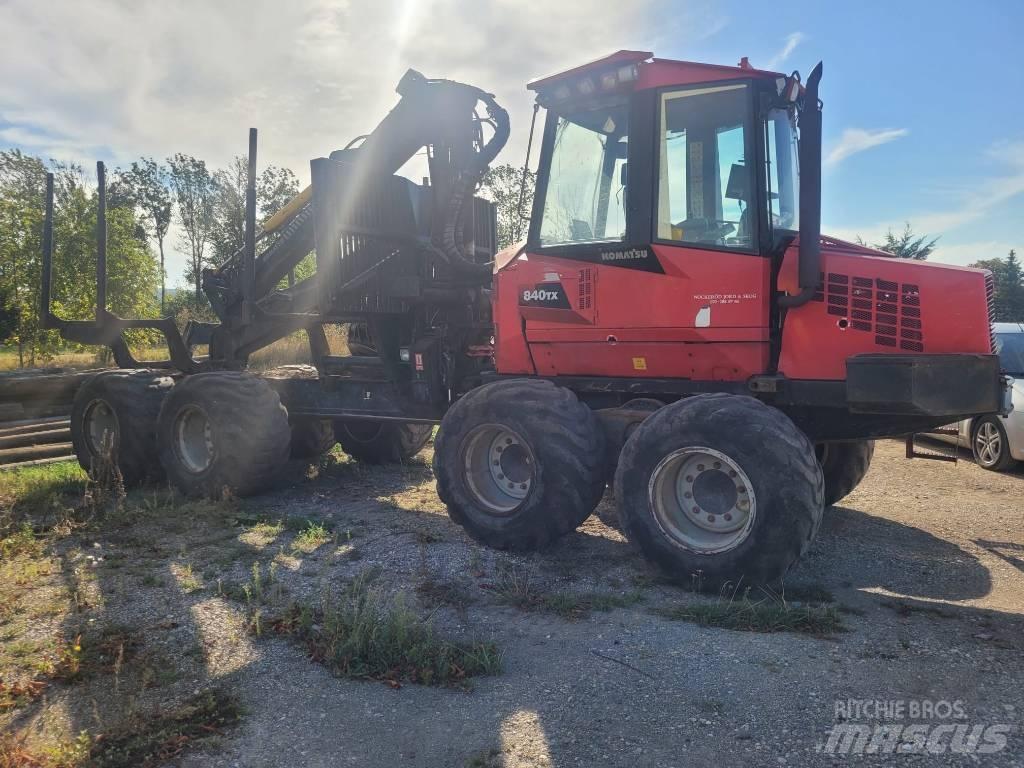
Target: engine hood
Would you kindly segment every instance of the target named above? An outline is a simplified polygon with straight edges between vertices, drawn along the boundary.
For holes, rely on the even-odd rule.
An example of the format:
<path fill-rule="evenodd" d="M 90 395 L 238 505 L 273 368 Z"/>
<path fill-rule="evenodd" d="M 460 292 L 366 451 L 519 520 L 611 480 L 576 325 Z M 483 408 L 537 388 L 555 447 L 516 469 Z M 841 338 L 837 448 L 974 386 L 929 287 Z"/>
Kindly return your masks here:
<path fill-rule="evenodd" d="M 821 237 L 821 286 L 810 302 L 785 312 L 779 371 L 795 378 L 845 379 L 845 359 L 856 354 L 895 354 L 992 353 L 992 344 L 989 305 L 992 278 L 987 270 L 901 259 L 867 247 L 828 237 Z M 797 270 L 799 239 L 788 246 L 778 280 L 779 289 L 790 294 L 799 291 Z"/>

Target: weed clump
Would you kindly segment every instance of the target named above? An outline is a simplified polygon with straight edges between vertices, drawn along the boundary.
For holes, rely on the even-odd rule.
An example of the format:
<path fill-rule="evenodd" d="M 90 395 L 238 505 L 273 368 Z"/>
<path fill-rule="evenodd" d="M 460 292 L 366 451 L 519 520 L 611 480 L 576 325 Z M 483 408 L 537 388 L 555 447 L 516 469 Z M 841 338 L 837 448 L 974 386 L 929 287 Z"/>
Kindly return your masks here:
<path fill-rule="evenodd" d="M 408 682 L 429 685 L 461 687 L 471 677 L 497 674 L 501 668 L 500 654 L 494 643 L 479 641 L 458 644 L 438 636 L 431 624 L 409 608 L 402 594 L 390 598 L 370 586 L 368 578 L 358 578 L 337 600 L 328 594 L 315 606 L 295 604 L 271 625 L 277 632 L 290 636 L 305 646 L 312 658 L 340 676 L 380 680 L 395 686 Z"/>

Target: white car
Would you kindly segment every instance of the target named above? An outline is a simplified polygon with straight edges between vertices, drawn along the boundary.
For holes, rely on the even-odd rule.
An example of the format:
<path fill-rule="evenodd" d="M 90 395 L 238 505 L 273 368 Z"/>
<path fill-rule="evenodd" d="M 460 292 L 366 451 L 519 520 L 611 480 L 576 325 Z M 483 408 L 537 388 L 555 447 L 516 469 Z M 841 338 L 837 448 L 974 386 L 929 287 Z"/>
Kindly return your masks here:
<path fill-rule="evenodd" d="M 1018 461 L 1024 461 L 1024 323 L 995 323 L 993 327 L 998 352 L 1003 372 L 1014 378 L 1011 397 L 1015 409 L 1007 416 L 987 416 L 964 420 L 949 427 L 956 427 L 958 435 L 933 435 L 937 440 L 970 448 L 978 465 L 988 470 L 1001 471 L 1009 469 Z"/>

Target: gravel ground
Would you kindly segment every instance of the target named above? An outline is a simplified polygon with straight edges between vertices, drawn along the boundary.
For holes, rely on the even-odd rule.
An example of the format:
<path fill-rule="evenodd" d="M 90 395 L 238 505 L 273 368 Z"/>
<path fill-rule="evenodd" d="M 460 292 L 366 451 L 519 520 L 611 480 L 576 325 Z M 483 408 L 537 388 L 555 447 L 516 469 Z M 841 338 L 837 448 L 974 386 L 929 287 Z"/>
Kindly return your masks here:
<path fill-rule="evenodd" d="M 181 552 L 168 557 L 169 586 L 145 593 L 131 583 L 98 580 L 107 615 L 153 626 L 165 622 L 167 647 L 201 647 L 192 669 L 175 684 L 184 692 L 216 680 L 238 693 L 248 711 L 244 721 L 209 749 L 183 757 L 181 766 L 463 766 L 521 768 L 565 766 L 813 766 L 872 764 L 1022 766 L 1024 563 L 1024 474 L 992 474 L 965 460 L 957 464 L 905 460 L 901 443 L 881 442 L 864 484 L 827 514 L 815 545 L 786 582 L 791 594 L 832 593 L 846 630 L 824 638 L 787 632 L 760 634 L 704 627 L 657 616 L 651 608 L 709 600 L 659 582 L 617 533 L 593 519 L 549 551 L 526 558 L 492 552 L 469 541 L 446 517 L 433 492 L 427 452 L 409 466 L 397 468 L 329 467 L 319 477 L 243 505 L 244 514 L 261 517 L 319 517 L 333 522 L 337 540 L 306 553 L 295 549 L 291 532 L 262 539 L 253 531 L 221 541 L 186 522 L 175 535 L 192 535 L 188 559 L 208 575 L 204 588 L 182 591 Z M 427 581 L 460 590 L 468 605 L 433 607 L 437 629 L 457 637 L 493 638 L 505 654 L 502 675 L 474 679 L 468 691 L 339 679 L 288 641 L 246 634 L 242 608 L 211 585 L 243 580 L 255 557 L 273 558 L 290 595 L 314 598 L 326 589 L 339 589 L 360 571 L 376 567 L 387 590 L 412 594 Z M 1007 726 L 1006 747 L 989 755 L 950 752 L 948 731 L 942 754 L 834 754 L 823 748 L 836 721 L 875 726 L 945 726 Z M 511 568 L 528 575 L 538 589 L 635 595 L 631 605 L 574 619 L 504 605 L 495 592 L 497 575 Z M 83 724 L 90 718 L 80 691 L 57 703 Z M 857 713 L 852 702 L 893 702 L 888 712 Z M 936 706 L 931 718 L 911 716 L 915 706 Z M 98 550 L 127 545 L 123 542 L 98 542 Z"/>
<path fill-rule="evenodd" d="M 903 459 L 900 443 L 880 443 L 871 472 L 859 490 L 827 514 L 816 546 L 789 581 L 825 587 L 851 612 L 843 615 L 848 631 L 826 640 L 801 635 L 734 632 L 661 619 L 639 606 L 575 621 L 486 604 L 469 608 L 464 622 L 500 641 L 505 653 L 505 674 L 476 682 L 470 694 L 410 686 L 400 689 L 335 679 L 284 643 L 260 644 L 257 657 L 236 677 L 252 715 L 219 753 L 192 757 L 185 765 L 272 766 L 456 766 L 460 765 L 551 766 L 833 765 L 850 761 L 891 763 L 892 756 L 850 758 L 817 752 L 836 716 L 836 703 L 850 699 L 961 702 L 963 720 L 934 719 L 929 723 L 1008 724 L 1014 728 L 1005 749 L 990 757 L 949 754 L 900 757 L 908 764 L 1024 765 L 1024 745 L 1020 737 L 1024 588 L 1024 476 L 987 473 L 966 460 L 957 465 Z M 592 522 L 530 565 L 557 578 L 615 584 L 629 570 L 642 572 L 624 541 L 598 523 Z M 324 484 L 316 510 L 369 527 L 378 511 L 365 503 L 374 490 Z M 398 528 L 398 535 L 372 556 L 410 589 L 421 564 Z M 427 546 L 430 570 L 458 574 L 477 548 L 450 531 L 447 540 Z M 674 599 L 675 589 L 655 586 L 645 603 Z M 266 501 L 302 514 L 303 502 L 284 498 Z M 410 506 L 437 513 L 427 484 L 425 497 Z"/>

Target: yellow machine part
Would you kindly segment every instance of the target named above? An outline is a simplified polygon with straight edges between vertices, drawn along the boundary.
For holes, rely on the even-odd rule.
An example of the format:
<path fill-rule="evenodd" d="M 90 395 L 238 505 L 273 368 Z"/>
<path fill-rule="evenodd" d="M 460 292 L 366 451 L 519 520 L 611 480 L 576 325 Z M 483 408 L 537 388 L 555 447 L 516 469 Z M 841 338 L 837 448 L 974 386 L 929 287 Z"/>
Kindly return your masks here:
<path fill-rule="evenodd" d="M 311 199 L 312 195 L 312 186 L 308 186 L 291 200 L 276 213 L 267 220 L 262 226 L 263 233 L 268 234 L 278 230 L 294 217 Z"/>

